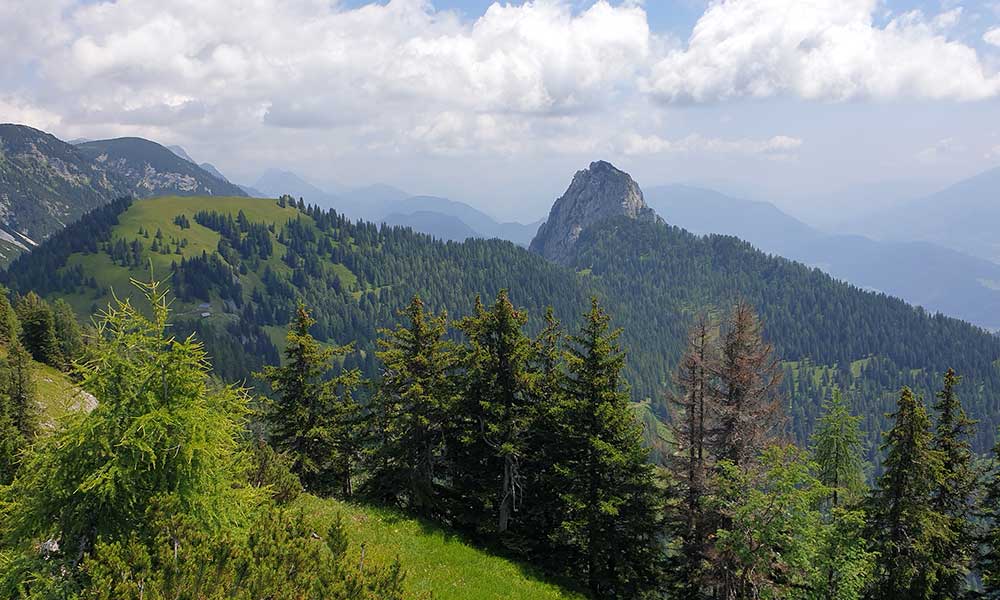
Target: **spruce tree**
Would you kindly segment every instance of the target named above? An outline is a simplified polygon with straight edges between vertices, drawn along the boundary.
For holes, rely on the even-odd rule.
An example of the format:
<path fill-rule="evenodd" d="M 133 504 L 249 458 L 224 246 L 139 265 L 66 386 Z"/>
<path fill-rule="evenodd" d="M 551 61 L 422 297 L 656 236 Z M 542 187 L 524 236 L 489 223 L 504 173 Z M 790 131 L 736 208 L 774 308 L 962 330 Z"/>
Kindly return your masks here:
<path fill-rule="evenodd" d="M 953 369 L 948 369 L 943 378 L 943 388 L 936 394 L 937 400 L 934 406 L 937 418 L 932 447 L 941 454 L 942 462 L 942 476 L 933 494 L 935 509 L 947 519 L 948 537 L 946 542 L 938 547 L 939 555 L 936 564 L 938 571 L 932 597 L 942 600 L 960 597 L 968 588 L 968 575 L 976 549 L 971 514 L 976 499 L 978 474 L 974 466 L 974 458 L 970 442 L 975 433 L 975 422 L 967 417 L 955 389 L 962 381 Z"/>
<path fill-rule="evenodd" d="M 1000 438 L 993 448 L 992 457 L 992 472 L 985 484 L 984 499 L 982 506 L 981 516 L 985 524 L 985 530 L 979 541 L 983 550 L 978 562 L 978 569 L 983 579 L 984 597 L 993 600 L 1000 599 L 1000 467 Z"/>
<path fill-rule="evenodd" d="M 56 367 L 62 366 L 63 358 L 59 348 L 59 343 L 56 333 L 54 315 L 50 305 L 43 299 L 32 291 L 17 300 L 15 307 L 21 326 L 21 342 L 35 360 Z"/>
<path fill-rule="evenodd" d="M 15 311 L 8 298 L 6 290 L 0 288 L 0 347 L 9 347 L 15 343 L 19 343 L 20 324 Z"/>
<path fill-rule="evenodd" d="M 896 413 L 889 416 L 894 420 L 893 428 L 885 434 L 882 449 L 885 453 L 884 470 L 868 503 L 867 536 L 878 556 L 870 596 L 882 600 L 926 600 L 933 597 L 935 577 L 938 570 L 939 548 L 949 540 L 947 520 L 937 509 L 933 496 L 942 478 L 942 453 L 932 447 L 931 423 L 922 399 L 917 398 L 908 387 L 901 390 Z"/>
<path fill-rule="evenodd" d="M 858 501 L 864 498 L 866 491 L 864 468 L 864 437 L 860 427 L 861 417 L 852 415 L 849 406 L 838 388 L 834 388 L 831 398 L 823 402 L 823 410 L 812 437 L 812 456 L 816 466 L 817 480 L 827 489 L 827 495 L 822 504 L 823 527 L 817 541 L 818 588 L 823 590 L 821 597 L 828 600 L 843 600 L 859 597 L 870 574 L 872 557 L 866 548 L 866 541 L 863 535 L 864 513 L 858 506 Z"/>
<path fill-rule="evenodd" d="M 457 398 L 457 386 L 453 377 L 457 361 L 454 345 L 446 340 L 447 318 L 444 314 L 437 316 L 429 314 L 419 296 L 414 296 L 409 305 L 400 315 L 407 321 L 392 330 L 382 330 L 377 356 L 382 363 L 380 383 L 373 402 L 376 444 L 368 493 L 384 500 L 390 500 L 427 516 L 439 515 L 445 508 L 440 503 L 439 482 L 448 473 L 445 458 L 445 439 L 450 430 Z"/>
<path fill-rule="evenodd" d="M 69 303 L 60 297 L 52 304 L 53 318 L 60 354 L 64 361 L 64 368 L 72 367 L 73 361 L 82 359 L 84 350 L 83 334 L 75 313 Z"/>
<path fill-rule="evenodd" d="M 502 534 L 507 531 L 521 506 L 524 480 L 522 464 L 526 457 L 529 433 L 535 419 L 536 400 L 532 388 L 533 345 L 523 330 L 527 322 L 527 313 L 513 307 L 506 290 L 502 290 L 490 310 L 484 309 L 477 298 L 475 314 L 461 321 L 457 327 L 467 336 L 469 342 L 463 362 L 466 382 L 460 411 L 466 422 L 457 445 L 461 454 L 454 466 L 457 473 L 463 474 L 464 488 L 458 492 L 476 499 L 476 505 L 483 506 L 492 518 L 492 530 Z"/>
<path fill-rule="evenodd" d="M 642 438 L 622 375 L 626 359 L 617 341 L 621 331 L 611 331 L 609 317 L 595 298 L 579 333 L 571 338 L 572 346 L 568 354 L 566 397 L 560 413 L 563 451 L 555 468 L 562 478 L 559 495 L 563 506 L 563 518 L 556 536 L 569 549 L 571 569 L 579 574 L 594 597 L 637 598 L 662 585 L 661 495 Z"/>
<path fill-rule="evenodd" d="M 285 365 L 265 367 L 260 376 L 270 384 L 277 397 L 270 405 L 268 419 L 272 427 L 271 436 L 276 448 L 290 456 L 292 472 L 298 474 L 305 489 L 316 492 L 328 492 L 338 489 L 341 494 L 348 496 L 353 492 L 353 470 L 360 453 L 358 432 L 360 425 L 360 408 L 353 398 L 353 392 L 361 383 L 360 371 L 350 369 L 328 378 L 334 358 L 344 357 L 353 351 L 353 346 L 322 347 L 309 332 L 315 322 L 305 305 L 299 303 L 286 338 Z"/>

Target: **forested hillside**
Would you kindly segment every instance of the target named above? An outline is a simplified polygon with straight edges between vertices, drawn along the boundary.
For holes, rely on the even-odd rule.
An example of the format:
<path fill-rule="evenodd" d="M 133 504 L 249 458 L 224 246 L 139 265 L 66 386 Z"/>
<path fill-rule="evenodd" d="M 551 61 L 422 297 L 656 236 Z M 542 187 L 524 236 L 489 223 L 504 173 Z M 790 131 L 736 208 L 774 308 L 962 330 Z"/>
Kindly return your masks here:
<path fill-rule="evenodd" d="M 111 289 L 126 295 L 129 277 L 148 277 L 149 264 L 173 286 L 179 331 L 196 331 L 207 344 L 216 372 L 229 380 L 241 380 L 278 357 L 288 319 L 299 299 L 309 304 L 318 323 L 311 329 L 319 339 L 333 343 L 355 342 L 357 351 L 344 357 L 344 363 L 370 376 L 377 372 L 374 354 L 377 329 L 391 325 L 413 294 L 419 293 L 429 307 L 455 318 L 472 313 L 475 297 L 492 298 L 503 288 L 530 316 L 528 331 L 539 331 L 546 306 L 552 306 L 558 319 L 572 321 L 585 310 L 589 295 L 600 296 L 624 331 L 622 340 L 630 350 L 626 371 L 633 395 L 663 421 L 667 418 L 666 398 L 690 323 L 697 313 L 724 311 L 736 298 L 746 298 L 759 308 L 786 370 L 785 389 L 794 439 L 807 440 L 822 399 L 838 384 L 865 421 L 872 456 L 895 391 L 905 383 L 927 396 L 942 371 L 952 365 L 971 381 L 965 394 L 971 414 L 983 420 L 975 448 L 988 449 L 997 417 L 999 339 L 963 322 L 927 314 L 888 297 L 862 291 L 790 261 L 769 257 L 730 237 L 699 237 L 662 224 L 612 220 L 584 232 L 572 253 L 570 268 L 555 265 L 506 242 L 473 240 L 463 243 L 444 243 L 406 229 L 351 222 L 336 214 L 282 200 L 174 197 L 115 203 L 54 237 L 38 251 L 15 262 L 3 278 L 15 290 L 36 289 L 50 297 L 64 297 L 83 315 L 108 302 Z"/>

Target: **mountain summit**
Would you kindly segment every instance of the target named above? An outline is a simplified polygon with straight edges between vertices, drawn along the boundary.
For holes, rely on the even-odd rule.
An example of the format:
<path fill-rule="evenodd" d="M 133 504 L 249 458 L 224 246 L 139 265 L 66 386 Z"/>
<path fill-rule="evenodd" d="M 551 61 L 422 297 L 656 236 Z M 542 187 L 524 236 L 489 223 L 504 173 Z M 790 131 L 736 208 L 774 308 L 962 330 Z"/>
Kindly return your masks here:
<path fill-rule="evenodd" d="M 564 262 L 583 230 L 596 223 L 612 217 L 622 216 L 641 221 L 657 221 L 660 217 L 646 204 L 641 190 L 631 176 L 605 161 L 598 161 L 590 164 L 589 168 L 576 173 L 569 187 L 562 197 L 557 199 L 550 212 L 548 220 L 540 227 L 530 246 L 530 250 L 556 262 Z"/>

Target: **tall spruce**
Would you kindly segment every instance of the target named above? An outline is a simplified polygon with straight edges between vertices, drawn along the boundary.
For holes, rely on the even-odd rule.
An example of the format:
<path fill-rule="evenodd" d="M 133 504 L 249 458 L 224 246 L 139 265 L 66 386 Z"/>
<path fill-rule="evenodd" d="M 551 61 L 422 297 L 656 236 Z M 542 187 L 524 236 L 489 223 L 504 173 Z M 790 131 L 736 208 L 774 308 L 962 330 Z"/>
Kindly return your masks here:
<path fill-rule="evenodd" d="M 34 292 L 30 292 L 24 296 L 20 297 L 15 304 L 16 313 L 21 325 L 21 341 L 34 360 L 56 367 L 62 367 L 63 360 L 55 327 L 54 314 L 50 305 Z"/>
<path fill-rule="evenodd" d="M 501 290 L 491 308 L 486 311 L 477 298 L 475 314 L 459 322 L 458 327 L 467 337 L 468 343 L 463 363 L 467 383 L 464 389 L 461 411 L 466 420 L 459 442 L 461 456 L 454 469 L 462 475 L 464 495 L 475 498 L 475 505 L 483 507 L 492 521 L 490 529 L 501 534 L 506 533 L 522 504 L 524 478 L 523 463 L 526 457 L 529 435 L 535 420 L 536 401 L 533 391 L 533 344 L 523 331 L 527 321 L 527 313 L 514 307 L 505 290 Z"/>
<path fill-rule="evenodd" d="M 555 570 L 562 568 L 557 550 L 552 545 L 553 535 L 561 517 L 562 506 L 559 500 L 559 477 L 554 468 L 564 450 L 561 439 L 563 429 L 560 418 L 565 386 L 565 357 L 564 348 L 565 334 L 551 307 L 545 311 L 543 328 L 533 341 L 531 376 L 531 390 L 536 402 L 530 431 L 527 437 L 522 471 L 524 476 L 522 508 L 520 518 L 521 528 L 512 543 L 520 546 L 530 557 Z"/>
<path fill-rule="evenodd" d="M 83 359 L 84 345 L 83 334 L 75 313 L 72 308 L 66 300 L 59 298 L 52 303 L 53 321 L 60 354 L 63 361 L 63 369 L 70 369 L 74 362 Z"/>
<path fill-rule="evenodd" d="M 568 367 L 566 398 L 561 410 L 563 454 L 555 468 L 561 477 L 560 496 L 563 506 L 563 517 L 557 536 L 569 551 L 571 569 L 583 579 L 591 593 L 598 598 L 638 598 L 662 585 L 661 495 L 647 451 L 642 444 L 641 429 L 636 420 L 622 373 L 626 359 L 617 341 L 620 331 L 610 330 L 610 318 L 594 298 L 590 310 L 585 316 L 580 333 L 571 338 L 572 344 L 567 357 Z"/>
<path fill-rule="evenodd" d="M 967 417 L 956 391 L 961 379 L 953 369 L 948 369 L 943 378 L 943 387 L 936 395 L 937 401 L 933 407 L 937 414 L 937 419 L 932 446 L 942 457 L 942 475 L 933 493 L 934 508 L 947 519 L 947 541 L 938 547 L 939 555 L 936 561 L 938 571 L 932 597 L 941 600 L 960 597 L 968 588 L 968 576 L 976 550 L 975 535 L 971 518 L 976 499 L 978 478 L 970 441 L 975 434 L 975 421 Z"/>
<path fill-rule="evenodd" d="M 901 391 L 896 412 L 890 415 L 895 424 L 885 435 L 882 449 L 885 454 L 884 470 L 868 503 L 868 538 L 878 556 L 869 597 L 884 600 L 925 600 L 933 597 L 939 557 L 938 549 L 949 541 L 948 521 L 937 509 L 933 495 L 942 480 L 943 455 L 932 447 L 931 423 L 922 399 L 917 398 L 909 388 L 904 387 Z"/>
<path fill-rule="evenodd" d="M 445 459 L 446 437 L 450 429 L 457 398 L 457 385 L 453 376 L 458 362 L 454 345 L 445 339 L 447 331 L 447 316 L 430 314 L 419 297 L 415 296 L 401 315 L 406 321 L 391 330 L 382 330 L 377 356 L 382 363 L 380 383 L 374 401 L 374 413 L 376 444 L 368 493 L 383 500 L 390 500 L 426 516 L 440 515 L 444 510 L 439 483 L 447 474 Z"/>
<path fill-rule="evenodd" d="M 308 332 L 315 322 L 304 305 L 299 303 L 286 338 L 285 362 L 284 366 L 266 366 L 260 376 L 269 383 L 277 397 L 270 405 L 268 416 L 272 429 L 271 436 L 276 448 L 290 456 L 292 471 L 298 475 L 306 489 L 316 492 L 338 491 L 347 497 L 353 492 L 353 468 L 359 458 L 360 441 L 357 433 L 360 427 L 360 408 L 352 396 L 361 381 L 360 370 L 348 370 L 329 377 L 334 361 L 353 352 L 353 345 L 324 347 Z"/>
<path fill-rule="evenodd" d="M 991 475 L 986 479 L 982 507 L 979 515 L 985 524 L 985 530 L 979 540 L 982 551 L 978 561 L 978 570 L 982 577 L 985 598 L 992 600 L 1000 600 L 1000 438 L 993 448 Z"/>
<path fill-rule="evenodd" d="M 709 540 L 712 522 L 706 502 L 710 492 L 708 477 L 712 462 L 710 454 L 712 426 L 710 420 L 714 410 L 712 374 L 717 368 L 718 361 L 714 323 L 703 314 L 696 321 L 688 335 L 688 345 L 675 377 L 675 386 L 678 392 L 667 397 L 672 410 L 671 427 L 677 450 L 665 460 L 671 472 L 671 488 L 673 499 L 668 505 L 668 523 L 671 534 L 676 538 L 677 547 L 672 554 L 671 586 L 677 595 L 694 600 L 705 596 L 705 574 L 711 551 Z"/>
<path fill-rule="evenodd" d="M 864 451 L 864 435 L 860 427 L 861 417 L 852 415 L 848 404 L 839 389 L 835 388 L 830 399 L 824 401 L 822 414 L 818 420 L 812 438 L 812 458 L 816 465 L 816 477 L 828 492 L 821 505 L 823 524 L 817 543 L 820 598 L 828 600 L 846 600 L 860 597 L 870 573 L 872 558 L 866 547 L 866 541 L 863 534 L 864 513 L 857 504 L 866 494 Z"/>
<path fill-rule="evenodd" d="M 751 305 L 741 300 L 733 308 L 723 328 L 720 355 L 716 372 L 718 401 L 716 405 L 718 429 L 714 437 L 715 455 L 721 460 L 728 460 L 737 466 L 753 462 L 762 450 L 775 440 L 783 421 L 780 393 L 783 372 L 772 346 L 763 340 L 763 326 Z"/>

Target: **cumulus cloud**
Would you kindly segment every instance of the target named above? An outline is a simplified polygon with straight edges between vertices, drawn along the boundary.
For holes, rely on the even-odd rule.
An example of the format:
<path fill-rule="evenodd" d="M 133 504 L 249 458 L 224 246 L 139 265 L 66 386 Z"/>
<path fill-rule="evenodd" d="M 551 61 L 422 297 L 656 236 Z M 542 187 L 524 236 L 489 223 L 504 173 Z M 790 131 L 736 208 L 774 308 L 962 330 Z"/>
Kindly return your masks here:
<path fill-rule="evenodd" d="M 803 142 L 800 138 L 785 136 L 775 136 L 768 139 L 731 139 L 709 138 L 698 135 L 690 135 L 677 140 L 671 140 L 655 135 L 644 135 L 634 133 L 624 136 L 622 147 L 624 153 L 630 155 L 660 154 L 667 153 L 696 153 L 729 154 L 770 157 L 786 157 L 802 146 Z"/>
<path fill-rule="evenodd" d="M 884 99 L 907 97 L 931 99 L 977 100 L 1000 94 L 1000 77 L 986 71 L 974 48 L 948 37 L 948 30 L 961 19 L 961 8 L 929 18 L 917 10 L 894 16 L 883 26 L 876 25 L 876 13 L 881 3 L 875 0 L 714 0 L 696 25 L 686 47 L 671 52 L 653 66 L 645 88 L 663 102 L 709 102 L 740 97 L 764 98 L 784 94 L 819 100 Z"/>
<path fill-rule="evenodd" d="M 996 27 L 989 30 L 985 33 L 983 37 L 984 41 L 993 46 L 1000 47 L 1000 27 Z"/>
<path fill-rule="evenodd" d="M 453 155 L 538 153 L 583 154 L 618 150 L 639 155 L 694 153 L 779 157 L 793 154 L 802 141 L 789 137 L 693 136 L 670 140 L 650 134 L 668 112 L 653 103 L 715 102 L 728 99 L 788 95 L 812 99 L 905 98 L 974 99 L 998 95 L 1000 85 L 971 47 L 949 37 L 949 30 L 964 18 L 960 7 L 933 16 L 910 12 L 876 25 L 879 0 L 712 0 L 683 48 L 651 31 L 642 2 L 635 0 L 540 0 L 494 4 L 473 21 L 434 8 L 433 0 L 392 0 L 349 8 L 339 0 L 92 0 L 18 0 L 0 3 L 0 19 L 7 35 L 0 37 L 0 89 L 6 94 L 0 106 L 7 117 L 42 125 L 57 123 L 66 134 L 87 136 L 137 134 L 196 146 L 199 139 L 274 146 L 256 149 L 262 160 L 308 156 L 310 152 Z"/>

